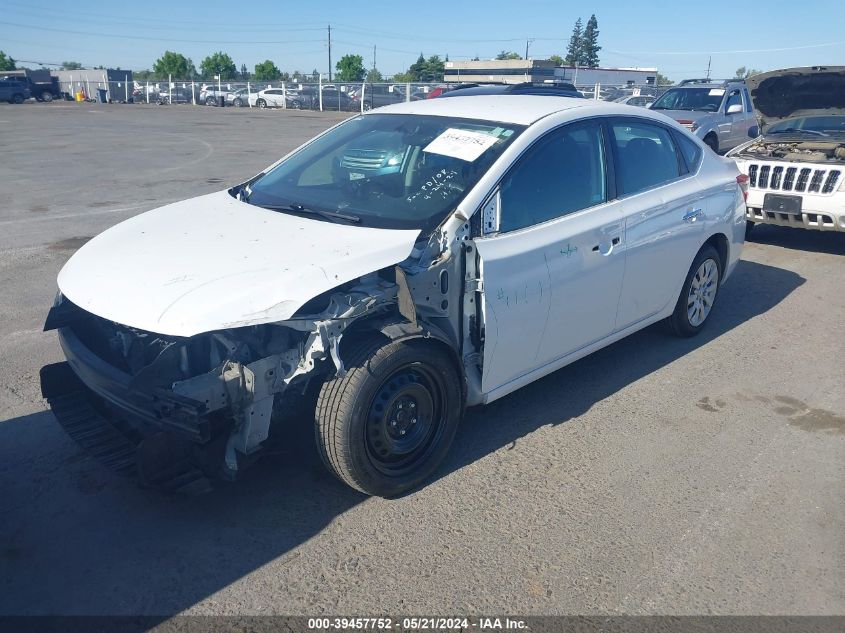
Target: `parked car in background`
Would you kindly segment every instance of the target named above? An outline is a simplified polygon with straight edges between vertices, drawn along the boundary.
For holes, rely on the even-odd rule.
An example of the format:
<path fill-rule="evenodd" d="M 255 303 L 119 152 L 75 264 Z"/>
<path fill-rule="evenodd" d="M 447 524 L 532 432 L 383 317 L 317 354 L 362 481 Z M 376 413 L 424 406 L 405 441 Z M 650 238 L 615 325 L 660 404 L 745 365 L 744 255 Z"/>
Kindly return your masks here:
<path fill-rule="evenodd" d="M 361 109 L 361 104 L 351 98 L 349 94 L 330 86 L 323 86 L 322 93 L 322 102 L 324 110 L 332 110 L 355 111 Z M 309 109 L 319 109 L 320 105 L 319 91 L 318 86 L 309 85 L 303 86 L 299 92 L 299 99 L 303 107 Z"/>
<path fill-rule="evenodd" d="M 156 101 L 159 105 L 184 104 L 191 104 L 195 102 L 190 88 L 175 87 L 171 89 L 166 89 L 159 92 Z"/>
<path fill-rule="evenodd" d="M 729 152 L 728 156 L 735 159 L 740 169 L 749 179 L 747 206 L 748 230 L 758 223 L 826 231 L 845 231 L 845 66 L 819 66 L 779 70 L 752 76 L 747 81 L 761 135 Z"/>
<path fill-rule="evenodd" d="M 32 97 L 29 86 L 25 83 L 15 79 L 2 79 L 0 82 L 0 101 L 7 101 L 11 103 L 19 104 Z"/>
<path fill-rule="evenodd" d="M 655 96 L 645 95 L 630 95 L 628 96 L 622 97 L 615 100 L 616 103 L 620 103 L 628 105 L 643 107 L 649 107 L 655 100 Z"/>
<path fill-rule="evenodd" d="M 363 110 L 367 110 L 406 101 L 405 86 L 396 86 L 384 84 L 367 84 L 363 91 L 360 87 L 350 91 L 349 95 L 353 101 L 360 105 L 363 93 Z"/>
<path fill-rule="evenodd" d="M 12 71 L 4 71 L 6 74 L 5 79 L 12 81 L 17 81 L 25 85 L 30 91 L 31 96 L 38 101 L 50 102 L 61 97 L 58 79 L 51 75 L 50 71 L 45 69 L 19 69 Z"/>
<path fill-rule="evenodd" d="M 437 98 L 465 96 L 497 95 L 526 95 L 557 96 L 582 98 L 581 93 L 570 83 L 533 83 L 527 82 L 518 84 L 496 84 L 478 85 L 458 86 L 448 91 L 441 93 Z"/>
<path fill-rule="evenodd" d="M 249 97 L 251 93 L 247 88 L 241 88 L 227 93 L 226 100 L 227 105 L 235 107 L 245 107 L 249 105 Z"/>
<path fill-rule="evenodd" d="M 651 104 L 650 108 L 671 117 L 701 139 L 715 152 L 724 152 L 746 141 L 750 130 L 756 126 L 750 97 L 745 81 L 728 81 L 704 83 L 700 80 L 687 80 L 680 85 L 668 89 Z"/>
<path fill-rule="evenodd" d="M 199 103 L 209 106 L 215 106 L 219 105 L 219 98 L 222 97 L 227 100 L 231 90 L 224 86 L 219 88 L 215 85 L 209 85 L 202 88 L 199 96 L 200 100 Z"/>
<path fill-rule="evenodd" d="M 262 108 L 281 108 L 286 107 L 290 109 L 302 109 L 303 105 L 302 99 L 297 91 L 288 89 L 276 88 L 269 88 L 261 91 L 251 93 L 249 96 L 248 104 L 255 107 Z"/>
<path fill-rule="evenodd" d="M 446 456 L 466 406 L 489 403 L 659 320 L 679 336 L 694 336 L 706 328 L 722 287 L 740 259 L 745 231 L 745 204 L 737 164 L 717 155 L 673 121 L 649 110 L 577 98 L 489 95 L 403 102 L 353 117 L 316 137 L 252 179 L 225 190 L 161 207 L 114 226 L 79 248 L 58 274 L 59 293 L 44 328 L 57 331 L 67 361 L 41 369 L 42 392 L 63 426 L 100 439 L 99 454 L 139 472 L 146 482 L 176 488 L 192 484 L 198 475 L 235 477 L 260 455 L 271 431 L 285 434 L 293 424 L 308 422 L 325 466 L 346 484 L 367 494 L 393 497 L 417 486 L 432 474 Z"/>

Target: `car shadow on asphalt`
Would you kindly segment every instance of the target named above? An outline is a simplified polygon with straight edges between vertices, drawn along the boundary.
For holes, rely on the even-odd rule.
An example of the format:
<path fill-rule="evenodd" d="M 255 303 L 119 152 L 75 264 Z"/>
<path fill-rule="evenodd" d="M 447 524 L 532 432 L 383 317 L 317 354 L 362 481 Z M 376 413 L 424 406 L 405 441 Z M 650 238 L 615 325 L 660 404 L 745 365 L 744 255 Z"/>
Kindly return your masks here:
<path fill-rule="evenodd" d="M 705 329 L 695 338 L 678 338 L 668 333 L 661 322 L 650 326 L 553 373 L 489 405 L 468 410 L 446 463 L 437 476 L 442 477 L 503 447 L 514 446 L 519 440 L 542 426 L 564 424 L 585 413 L 596 404 L 627 386 L 773 308 L 804 282 L 804 278 L 794 272 L 745 260 L 739 262 L 731 277 L 721 289 L 716 306 Z"/>
<path fill-rule="evenodd" d="M 179 497 L 141 489 L 106 471 L 78 450 L 47 411 L 0 422 L 0 614 L 176 614 L 207 598 L 213 610 L 215 594 L 267 564 L 297 566 L 298 546 L 312 539 L 328 538 L 324 529 L 366 498 L 328 475 L 313 447 L 313 434 L 308 424 L 298 425 L 283 450 L 257 463 L 239 482 L 198 497 Z M 470 409 L 448 457 L 433 482 L 514 442 L 545 425 L 567 423 L 620 389 L 773 308 L 805 281 L 797 273 L 743 260 L 725 286 L 706 330 L 695 339 L 675 339 L 652 326 L 489 405 Z M 318 592 L 324 579 L 296 574 L 298 586 L 274 586 L 272 596 Z M 249 589 L 241 603 L 246 611 L 265 592 Z M 285 611 L 285 604 L 275 604 L 272 609 Z"/>
<path fill-rule="evenodd" d="M 817 231 L 804 229 L 758 224 L 748 236 L 749 242 L 780 247 L 793 250 L 798 250 L 824 254 L 845 255 L 845 233 L 832 231 Z"/>

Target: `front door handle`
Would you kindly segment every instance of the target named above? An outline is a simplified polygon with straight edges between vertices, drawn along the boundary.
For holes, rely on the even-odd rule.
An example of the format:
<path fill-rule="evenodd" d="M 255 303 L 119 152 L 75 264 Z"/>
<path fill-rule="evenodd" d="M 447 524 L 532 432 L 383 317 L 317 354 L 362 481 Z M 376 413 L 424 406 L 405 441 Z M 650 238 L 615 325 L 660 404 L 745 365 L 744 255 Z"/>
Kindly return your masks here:
<path fill-rule="evenodd" d="M 701 208 L 695 209 L 689 209 L 683 217 L 683 221 L 692 223 L 696 221 L 702 217 L 703 213 Z"/>
<path fill-rule="evenodd" d="M 614 246 L 618 245 L 621 240 L 619 237 L 614 237 L 609 244 L 603 242 L 599 244 L 592 247 L 592 252 L 599 252 L 601 255 L 606 256 L 610 255 L 613 250 Z"/>

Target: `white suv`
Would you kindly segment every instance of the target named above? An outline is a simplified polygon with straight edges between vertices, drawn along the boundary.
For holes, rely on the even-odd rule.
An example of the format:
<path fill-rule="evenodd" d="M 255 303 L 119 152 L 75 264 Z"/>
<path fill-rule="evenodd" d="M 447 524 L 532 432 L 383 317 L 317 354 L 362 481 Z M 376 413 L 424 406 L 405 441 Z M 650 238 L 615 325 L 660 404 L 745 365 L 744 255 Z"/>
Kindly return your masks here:
<path fill-rule="evenodd" d="M 749 230 L 756 222 L 818 230 L 845 231 L 845 95 L 845 66 L 800 68 L 775 71 L 754 76 L 748 80 L 762 136 L 735 149 L 727 155 L 735 158 L 741 171 L 748 176 L 747 220 Z"/>

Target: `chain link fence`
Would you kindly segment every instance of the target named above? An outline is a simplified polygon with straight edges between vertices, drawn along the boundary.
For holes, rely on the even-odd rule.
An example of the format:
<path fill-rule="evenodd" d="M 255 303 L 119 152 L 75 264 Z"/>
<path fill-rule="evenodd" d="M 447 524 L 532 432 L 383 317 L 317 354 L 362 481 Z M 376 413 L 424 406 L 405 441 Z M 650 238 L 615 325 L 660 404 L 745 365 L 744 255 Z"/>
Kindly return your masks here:
<path fill-rule="evenodd" d="M 321 78 L 317 81 L 214 81 L 190 79 L 172 79 L 163 81 L 109 80 L 104 73 L 101 81 L 89 77 L 60 81 L 60 89 L 66 99 L 112 103 L 139 103 L 169 105 L 183 105 L 331 111 L 361 112 L 391 104 L 433 98 L 462 84 L 454 83 L 389 83 L 357 83 L 328 81 Z M 633 105 L 648 106 L 666 87 L 655 86 L 612 85 L 596 84 L 578 84 L 576 88 L 584 98 L 611 101 L 624 101 Z"/>

